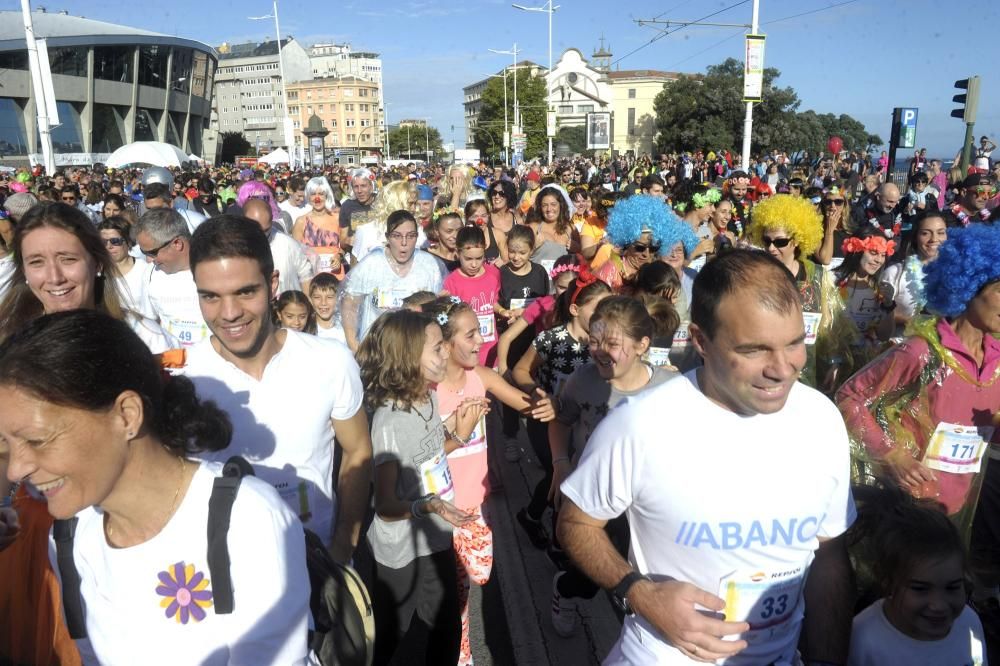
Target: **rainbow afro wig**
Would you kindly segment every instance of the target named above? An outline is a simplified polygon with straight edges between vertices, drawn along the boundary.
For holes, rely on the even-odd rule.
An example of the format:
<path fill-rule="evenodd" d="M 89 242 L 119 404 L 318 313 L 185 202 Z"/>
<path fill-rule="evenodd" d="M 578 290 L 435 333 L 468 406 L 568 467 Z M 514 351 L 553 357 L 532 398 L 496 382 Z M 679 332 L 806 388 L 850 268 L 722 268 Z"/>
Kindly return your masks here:
<path fill-rule="evenodd" d="M 977 295 L 984 286 L 1000 278 L 1000 228 L 976 223 L 964 228 L 949 229 L 947 241 L 941 245 L 938 257 L 924 268 L 925 275 L 924 284 L 928 310 L 947 317 L 959 316 L 966 310 L 970 301 Z"/>

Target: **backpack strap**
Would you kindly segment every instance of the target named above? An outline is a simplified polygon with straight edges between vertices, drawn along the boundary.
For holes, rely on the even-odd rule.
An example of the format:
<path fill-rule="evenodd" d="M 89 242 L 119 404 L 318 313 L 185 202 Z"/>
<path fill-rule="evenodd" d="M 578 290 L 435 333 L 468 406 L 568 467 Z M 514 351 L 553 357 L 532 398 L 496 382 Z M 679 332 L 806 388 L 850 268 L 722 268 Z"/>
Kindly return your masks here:
<path fill-rule="evenodd" d="M 213 605 L 215 614 L 232 614 L 234 607 L 234 600 L 230 568 L 230 559 L 227 540 L 233 504 L 235 500 L 243 477 L 254 475 L 253 469 L 245 459 L 239 456 L 233 456 L 225 463 L 221 475 L 215 478 L 209 504 L 209 511 L 207 528 L 208 546 L 207 559 L 213 591 Z"/>
<path fill-rule="evenodd" d="M 81 578 L 75 565 L 73 552 L 75 532 L 78 520 L 75 516 L 65 520 L 56 520 L 53 524 L 53 535 L 56 547 L 57 563 L 61 580 L 63 605 L 67 626 L 72 639 L 82 639 L 87 637 L 81 590 Z"/>

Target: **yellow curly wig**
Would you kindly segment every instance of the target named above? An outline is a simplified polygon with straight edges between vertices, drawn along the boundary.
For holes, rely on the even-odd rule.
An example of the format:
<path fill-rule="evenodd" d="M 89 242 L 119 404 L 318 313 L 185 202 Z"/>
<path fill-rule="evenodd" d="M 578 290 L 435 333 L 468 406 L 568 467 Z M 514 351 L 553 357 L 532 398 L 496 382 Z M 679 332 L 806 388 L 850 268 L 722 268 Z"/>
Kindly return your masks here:
<path fill-rule="evenodd" d="M 769 198 L 755 205 L 752 214 L 752 224 L 749 231 L 752 244 L 762 247 L 762 237 L 765 230 L 784 230 L 795 240 L 802 256 L 812 255 L 820 246 L 823 236 L 822 217 L 808 200 L 800 197 L 785 194 L 781 194 Z"/>

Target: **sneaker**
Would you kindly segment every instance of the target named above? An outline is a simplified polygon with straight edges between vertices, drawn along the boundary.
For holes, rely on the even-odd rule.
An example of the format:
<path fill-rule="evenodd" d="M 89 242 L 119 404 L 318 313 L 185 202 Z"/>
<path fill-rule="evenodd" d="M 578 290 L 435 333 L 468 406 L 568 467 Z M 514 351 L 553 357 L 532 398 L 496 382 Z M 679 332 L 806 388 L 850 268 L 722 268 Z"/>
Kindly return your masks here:
<path fill-rule="evenodd" d="M 505 448 L 505 459 L 509 462 L 516 462 L 520 460 L 521 456 L 521 449 L 519 445 L 515 443 L 508 443 Z"/>
<path fill-rule="evenodd" d="M 575 632 L 578 621 L 578 616 L 575 603 L 561 595 L 558 590 L 558 582 L 565 572 L 559 572 L 553 578 L 551 608 L 551 622 L 556 633 L 563 638 L 571 637 Z"/>
<path fill-rule="evenodd" d="M 528 537 L 534 547 L 540 549 L 544 549 L 550 544 L 550 538 L 545 528 L 540 521 L 529 516 L 526 509 L 521 509 L 516 515 L 517 520 Z"/>

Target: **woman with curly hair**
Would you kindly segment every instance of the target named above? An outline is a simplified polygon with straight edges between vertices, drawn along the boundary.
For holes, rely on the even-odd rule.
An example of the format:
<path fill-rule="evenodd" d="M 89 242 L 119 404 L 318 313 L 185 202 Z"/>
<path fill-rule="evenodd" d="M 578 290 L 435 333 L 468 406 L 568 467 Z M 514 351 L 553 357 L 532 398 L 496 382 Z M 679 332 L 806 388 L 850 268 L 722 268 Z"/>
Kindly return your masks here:
<path fill-rule="evenodd" d="M 851 324 L 843 316 L 843 305 L 838 295 L 830 272 L 808 258 L 818 247 L 822 234 L 821 219 L 808 200 L 790 195 L 777 195 L 758 204 L 754 208 L 753 222 L 748 232 L 751 242 L 779 260 L 795 278 L 802 297 L 807 349 L 807 363 L 802 372 L 802 381 L 808 385 L 832 392 L 838 366 L 845 362 L 844 351 L 854 336 Z"/>
<path fill-rule="evenodd" d="M 941 502 L 966 537 L 974 533 L 973 548 L 995 567 L 1000 546 L 1000 467 L 992 464 L 983 498 L 983 508 L 973 524 L 989 442 L 1000 445 L 1000 431 L 995 428 L 994 415 L 1000 402 L 1000 289 L 1000 229 L 980 224 L 951 230 L 935 261 L 926 266 L 925 287 L 928 309 L 937 315 L 916 317 L 910 327 L 910 336 L 852 376 L 837 393 L 837 403 L 845 418 L 852 440 L 855 471 L 862 482 L 885 476 L 918 498 L 927 497 Z"/>

